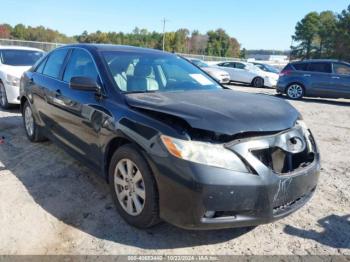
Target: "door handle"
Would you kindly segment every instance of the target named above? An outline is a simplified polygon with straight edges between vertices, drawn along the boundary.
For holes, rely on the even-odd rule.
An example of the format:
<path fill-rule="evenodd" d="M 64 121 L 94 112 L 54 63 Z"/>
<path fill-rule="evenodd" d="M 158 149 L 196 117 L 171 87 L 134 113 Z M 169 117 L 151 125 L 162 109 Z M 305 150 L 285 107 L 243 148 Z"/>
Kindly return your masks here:
<path fill-rule="evenodd" d="M 340 79 L 340 77 L 336 76 L 332 76 L 332 79 Z"/>
<path fill-rule="evenodd" d="M 305 74 L 302 76 L 307 77 L 311 77 L 311 75 L 309 74 Z"/>

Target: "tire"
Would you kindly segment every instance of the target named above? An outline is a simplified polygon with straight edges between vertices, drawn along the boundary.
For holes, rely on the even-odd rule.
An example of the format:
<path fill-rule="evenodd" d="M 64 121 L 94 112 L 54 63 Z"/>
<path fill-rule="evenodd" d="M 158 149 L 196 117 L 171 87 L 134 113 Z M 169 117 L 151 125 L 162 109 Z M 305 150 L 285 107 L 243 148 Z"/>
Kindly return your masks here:
<path fill-rule="evenodd" d="M 260 77 L 257 77 L 253 79 L 252 84 L 253 87 L 260 88 L 264 87 L 264 79 Z"/>
<path fill-rule="evenodd" d="M 291 84 L 287 87 L 286 92 L 287 97 L 294 100 L 301 99 L 304 95 L 305 94 L 304 87 L 300 84 L 296 83 L 292 83 L 294 84 Z"/>
<path fill-rule="evenodd" d="M 22 116 L 23 114 L 23 122 L 26 134 L 28 138 L 31 142 L 40 142 L 46 140 L 46 137 L 42 134 L 42 130 L 41 129 L 36 123 L 29 103 L 26 101 L 23 107 Z"/>
<path fill-rule="evenodd" d="M 160 222 L 159 215 L 159 211 L 158 192 L 156 182 L 150 169 L 145 159 L 138 151 L 138 147 L 128 144 L 119 148 L 113 155 L 109 167 L 109 183 L 112 196 L 117 210 L 121 216 L 128 224 L 141 229 L 148 228 L 153 226 Z"/>
<path fill-rule="evenodd" d="M 0 82 L 0 107 L 4 109 L 8 109 L 10 105 L 9 104 L 7 98 L 6 91 L 4 86 L 3 83 Z"/>

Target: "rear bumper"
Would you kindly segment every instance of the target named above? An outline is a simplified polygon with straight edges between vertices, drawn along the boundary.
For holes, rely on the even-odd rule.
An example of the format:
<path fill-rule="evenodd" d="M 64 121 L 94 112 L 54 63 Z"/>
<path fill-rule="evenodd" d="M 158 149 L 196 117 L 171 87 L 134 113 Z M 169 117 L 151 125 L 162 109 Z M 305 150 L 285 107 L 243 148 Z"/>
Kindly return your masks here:
<path fill-rule="evenodd" d="M 19 93 L 19 86 L 13 86 L 6 83 L 4 83 L 4 85 L 6 92 L 8 103 L 13 104 L 20 104 Z"/>

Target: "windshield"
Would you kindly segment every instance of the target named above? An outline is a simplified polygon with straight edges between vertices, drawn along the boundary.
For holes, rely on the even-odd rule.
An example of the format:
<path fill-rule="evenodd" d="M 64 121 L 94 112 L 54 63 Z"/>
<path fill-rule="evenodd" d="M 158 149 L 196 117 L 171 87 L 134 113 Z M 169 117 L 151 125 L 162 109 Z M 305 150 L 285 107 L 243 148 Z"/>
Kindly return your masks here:
<path fill-rule="evenodd" d="M 119 89 L 125 92 L 165 92 L 178 91 L 201 90 L 209 90 L 222 89 L 222 87 L 199 69 L 189 62 L 184 59 L 174 55 L 164 54 L 165 55 L 147 53 L 123 52 L 112 51 L 102 53 L 111 73 L 113 78 Z"/>
<path fill-rule="evenodd" d="M 42 57 L 44 53 L 39 51 L 23 50 L 0 50 L 0 53 L 1 63 L 6 65 L 15 66 L 32 66 L 38 60 Z"/>
<path fill-rule="evenodd" d="M 279 71 L 279 70 L 272 66 L 265 64 L 255 64 L 257 67 L 264 71 L 268 72 L 277 73 L 278 75 Z"/>
<path fill-rule="evenodd" d="M 204 62 L 200 60 L 190 60 L 191 62 L 199 67 L 209 67 L 207 66 L 209 65 Z"/>

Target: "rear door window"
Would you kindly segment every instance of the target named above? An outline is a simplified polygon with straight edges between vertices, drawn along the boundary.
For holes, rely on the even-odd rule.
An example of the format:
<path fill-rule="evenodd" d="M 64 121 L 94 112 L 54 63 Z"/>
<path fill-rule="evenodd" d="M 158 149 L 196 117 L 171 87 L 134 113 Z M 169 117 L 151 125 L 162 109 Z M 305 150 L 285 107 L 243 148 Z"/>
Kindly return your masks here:
<path fill-rule="evenodd" d="M 314 62 L 309 64 L 308 71 L 315 72 L 326 73 L 330 73 L 332 72 L 331 63 L 323 62 Z"/>
<path fill-rule="evenodd" d="M 59 49 L 52 52 L 49 56 L 45 65 L 43 72 L 43 74 L 54 78 L 59 78 L 60 72 L 61 69 L 68 51 L 68 49 L 64 48 L 66 49 Z"/>
<path fill-rule="evenodd" d="M 338 63 L 334 63 L 333 66 L 334 72 L 335 74 L 346 75 L 350 75 L 350 66 L 344 64 Z"/>
<path fill-rule="evenodd" d="M 295 70 L 300 71 L 307 71 L 308 64 L 306 63 L 295 63 L 294 65 L 293 63 L 293 68 L 294 66 Z"/>
<path fill-rule="evenodd" d="M 241 69 L 245 69 L 246 66 L 244 64 L 240 63 L 235 63 L 235 68 Z"/>

